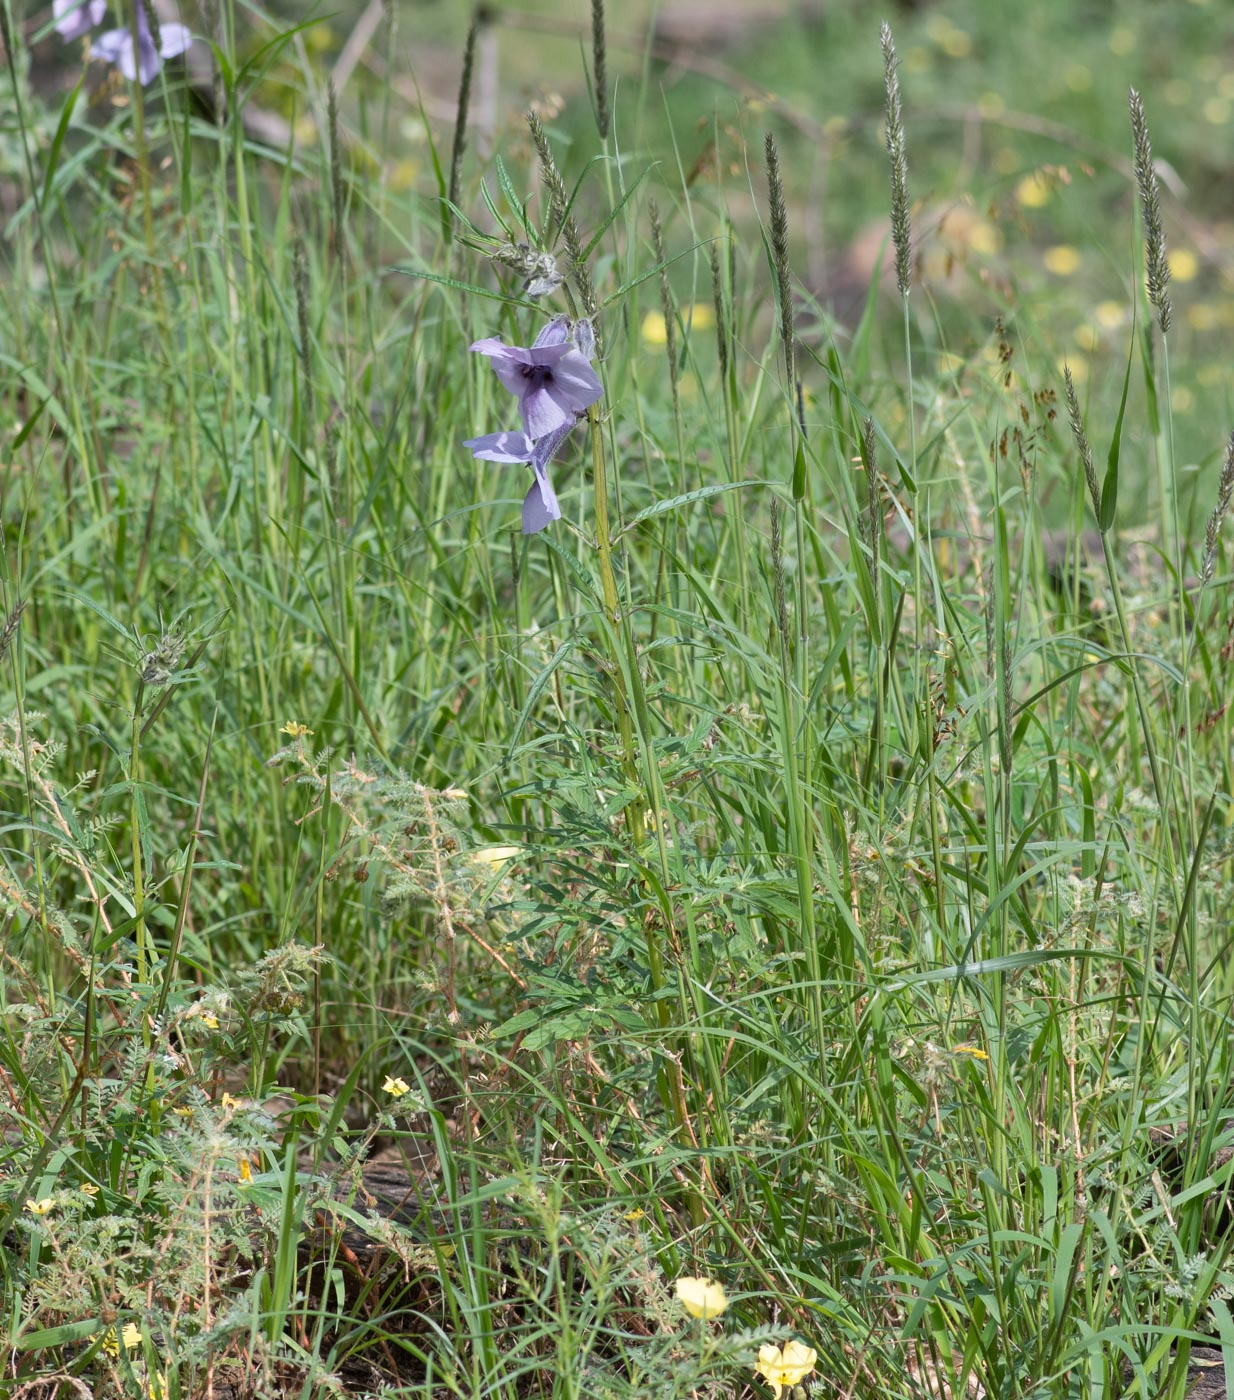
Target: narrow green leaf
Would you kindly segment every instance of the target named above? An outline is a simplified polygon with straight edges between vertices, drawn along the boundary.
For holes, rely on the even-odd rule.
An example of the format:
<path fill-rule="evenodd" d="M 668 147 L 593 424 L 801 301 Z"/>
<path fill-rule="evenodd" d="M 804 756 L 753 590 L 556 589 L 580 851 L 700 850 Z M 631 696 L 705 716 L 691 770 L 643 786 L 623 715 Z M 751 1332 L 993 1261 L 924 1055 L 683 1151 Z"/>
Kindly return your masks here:
<path fill-rule="evenodd" d="M 81 92 L 85 79 L 84 74 L 65 100 L 49 150 L 44 179 L 41 203 L 45 207 L 49 199 L 56 171 L 59 164 L 59 157 L 75 105 Z"/>
<path fill-rule="evenodd" d="M 647 507 L 628 520 L 613 538 L 618 539 L 645 521 L 675 510 L 687 504 L 717 496 L 730 491 L 766 483 L 755 480 L 748 481 L 717 483 L 680 495 L 658 501 Z"/>
<path fill-rule="evenodd" d="M 523 731 L 532 711 L 555 671 L 575 648 L 575 641 L 566 641 L 559 646 L 548 662 L 536 676 L 530 688 L 526 699 L 515 724 L 507 749 L 507 758 L 512 759 Z"/>
<path fill-rule="evenodd" d="M 1130 372 L 1135 350 L 1134 336 L 1130 347 L 1118 413 L 1108 456 L 1107 470 L 1102 489 L 1099 518 L 1099 528 L 1103 534 L 1109 531 L 1114 522 L 1117 506 L 1119 461 L 1121 449 L 1121 439 L 1129 386 Z"/>

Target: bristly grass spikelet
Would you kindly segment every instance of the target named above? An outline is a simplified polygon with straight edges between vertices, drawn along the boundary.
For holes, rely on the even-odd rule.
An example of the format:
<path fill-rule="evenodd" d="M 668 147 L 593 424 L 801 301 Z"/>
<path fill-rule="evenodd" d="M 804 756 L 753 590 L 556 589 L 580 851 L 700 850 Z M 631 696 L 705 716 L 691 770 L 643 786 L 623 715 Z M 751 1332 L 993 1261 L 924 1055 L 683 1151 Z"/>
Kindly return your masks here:
<path fill-rule="evenodd" d="M 895 47 L 890 26 L 885 20 L 881 25 L 880 40 L 884 63 L 885 97 L 885 140 L 890 162 L 891 200 L 891 225 L 897 283 L 901 296 L 908 296 L 911 284 L 911 229 L 909 209 L 907 157 Z"/>
<path fill-rule="evenodd" d="M 1172 308 L 1168 288 L 1170 278 L 1160 206 L 1159 190 L 1142 99 L 1138 91 L 1132 87 L 1129 92 L 1129 107 L 1134 149 L 1134 170 L 1138 188 L 1145 243 L 1146 278 L 1149 299 L 1157 314 L 1162 335 L 1168 333 L 1171 323 Z"/>
<path fill-rule="evenodd" d="M 297 312 L 297 325 L 299 340 L 299 351 L 303 374 L 304 419 L 307 424 L 312 425 L 314 413 L 314 401 L 311 368 L 309 296 L 310 292 L 309 271 L 303 237 L 296 236 L 292 246 L 292 270 Z"/>
<path fill-rule="evenodd" d="M 1204 552 L 1200 575 L 1201 583 L 1206 584 L 1211 580 L 1214 571 L 1219 533 L 1234 496 L 1234 433 L 1231 434 L 1227 447 L 1227 454 L 1220 474 L 1216 504 L 1206 524 Z M 0 655 L 3 655 L 3 639 L 0 637 Z"/>
<path fill-rule="evenodd" d="M 584 258 L 581 238 L 576 221 L 568 209 L 568 194 L 538 114 L 529 110 L 526 119 L 539 162 L 543 181 L 549 196 L 550 224 L 547 242 L 551 250 L 557 230 L 565 246 L 569 262 L 569 273 L 578 291 L 585 315 L 594 319 L 598 311 L 593 282 Z M 598 341 L 600 331 L 593 325 Z"/>
<path fill-rule="evenodd" d="M 1100 519 L 1101 493 L 1090 446 L 1086 433 L 1070 366 L 1064 366 L 1065 395 L 1070 426 L 1079 452 L 1094 512 Z"/>
<path fill-rule="evenodd" d="M 339 261 L 346 261 L 343 217 L 344 205 L 339 109 L 337 92 L 334 83 L 330 79 L 327 90 L 327 107 L 333 225 L 332 249 Z"/>
<path fill-rule="evenodd" d="M 877 448 L 873 417 L 866 416 L 863 426 L 863 445 L 862 458 L 867 484 L 867 505 L 862 521 L 862 534 L 871 554 L 871 573 L 877 584 L 882 516 L 882 503 L 877 462 Z"/>
<path fill-rule="evenodd" d="M 771 245 L 779 308 L 779 324 L 784 356 L 788 392 L 792 394 L 796 382 L 794 317 L 791 293 L 787 209 L 776 141 L 773 133 L 769 131 L 765 137 L 765 150 L 767 171 Z"/>
<path fill-rule="evenodd" d="M 469 105 L 477 39 L 482 16 L 477 12 L 473 17 L 467 33 L 456 105 L 455 124 L 451 158 L 448 192 L 449 204 L 455 208 L 459 207 L 462 160 L 466 149 Z M 443 217 L 443 225 L 447 233 L 452 232 L 454 220 L 453 208 L 446 208 Z"/>
<path fill-rule="evenodd" d="M 0 631 L 0 662 L 7 655 L 27 605 L 27 600 L 20 598 L 7 615 Z"/>
<path fill-rule="evenodd" d="M 718 243 L 713 241 L 710 247 L 710 262 L 718 357 L 721 383 L 726 382 L 728 375 L 728 357 L 729 353 L 727 320 L 723 282 Z"/>
<path fill-rule="evenodd" d="M 665 327 L 665 347 L 669 367 L 670 383 L 674 413 L 678 410 L 679 392 L 676 335 L 676 319 L 670 283 L 666 266 L 662 227 L 657 203 L 652 198 L 648 204 L 655 263 L 661 267 L 659 277 L 662 313 Z"/>
<path fill-rule="evenodd" d="M 596 118 L 598 131 L 602 141 L 608 138 L 610 124 L 610 114 L 608 98 L 607 61 L 605 29 L 605 17 L 604 0 L 592 0 L 593 62 L 593 76 Z"/>

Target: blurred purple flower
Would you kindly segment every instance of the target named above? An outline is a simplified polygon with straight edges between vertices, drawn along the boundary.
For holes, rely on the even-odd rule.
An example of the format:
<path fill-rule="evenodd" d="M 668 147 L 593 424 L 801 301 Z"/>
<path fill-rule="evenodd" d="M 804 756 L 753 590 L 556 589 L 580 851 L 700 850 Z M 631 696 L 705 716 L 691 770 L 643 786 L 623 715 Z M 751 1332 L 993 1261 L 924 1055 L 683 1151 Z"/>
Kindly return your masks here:
<path fill-rule="evenodd" d="M 535 442 L 524 433 L 516 431 L 494 433 L 464 441 L 477 459 L 506 463 L 530 463 L 536 478 L 524 499 L 522 514 L 524 535 L 536 533 L 561 516 L 561 511 L 547 472 L 547 465 L 575 426 L 574 417 Z"/>
<path fill-rule="evenodd" d="M 585 356 L 570 338 L 570 323 L 567 317 L 556 317 L 546 325 L 530 348 L 505 345 L 498 337 L 476 341 L 470 348 L 474 352 L 488 356 L 501 383 L 518 397 L 525 433 L 535 442 L 572 422 L 601 397 L 603 390 L 599 378 Z"/>
<path fill-rule="evenodd" d="M 183 53 L 191 46 L 192 38 L 187 26 L 177 23 L 167 23 L 159 25 L 159 42 L 156 46 L 144 8 L 145 0 L 136 0 L 136 32 L 128 26 L 104 32 L 92 45 L 92 55 L 118 65 L 125 77 L 132 81 L 139 79 L 143 86 L 148 85 L 160 71 L 163 61 Z"/>
<path fill-rule="evenodd" d="M 63 40 L 72 42 L 82 37 L 103 20 L 106 10 L 106 0 L 54 0 L 55 27 Z"/>

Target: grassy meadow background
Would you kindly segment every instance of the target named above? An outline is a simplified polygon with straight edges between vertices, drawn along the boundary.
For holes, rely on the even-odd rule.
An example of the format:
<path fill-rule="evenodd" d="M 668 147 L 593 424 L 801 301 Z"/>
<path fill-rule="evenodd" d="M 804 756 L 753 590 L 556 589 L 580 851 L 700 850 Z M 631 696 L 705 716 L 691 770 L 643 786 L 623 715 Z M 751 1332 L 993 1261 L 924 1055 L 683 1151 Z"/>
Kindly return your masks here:
<path fill-rule="evenodd" d="M 584 0 L 466 8 L 441 4 L 185 8 L 195 46 L 143 89 L 56 35 L 51 9 L 0 0 L 0 627 L 2 1395 L 6 1397 L 844 1397 L 1215 1397 L 1234 1368 L 1230 671 L 1234 632 L 1222 522 L 1234 485 L 1229 344 L 1234 321 L 1234 14 L 1221 4 L 763 4 L 608 6 L 602 64 Z M 604 396 L 549 469 L 564 516 L 540 535 L 519 532 L 527 469 L 474 460 L 462 440 L 515 425 L 515 406 L 472 341 L 528 345 L 551 315 L 592 312 Z M 881 19 L 895 34 L 912 248 L 894 240 Z M 536 302 L 494 253 L 508 242 L 555 254 L 565 287 Z M 675 1293 L 682 1277 L 723 1285 L 724 1312 L 695 1318 Z M 1136 172 L 1127 90 L 1142 93 L 1155 159 Z M 1170 325 L 1145 290 L 1145 257 L 1169 266 Z M 561 182 L 556 205 L 526 118 L 531 111 Z M 1159 184 L 1163 246 L 1141 196 Z"/>

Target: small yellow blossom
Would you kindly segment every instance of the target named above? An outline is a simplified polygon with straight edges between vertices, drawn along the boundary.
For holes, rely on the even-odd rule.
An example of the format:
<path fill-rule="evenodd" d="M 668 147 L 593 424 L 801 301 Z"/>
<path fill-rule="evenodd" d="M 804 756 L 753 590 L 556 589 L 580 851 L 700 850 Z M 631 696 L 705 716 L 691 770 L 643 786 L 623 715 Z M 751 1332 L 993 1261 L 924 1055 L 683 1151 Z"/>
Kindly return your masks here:
<path fill-rule="evenodd" d="M 988 1061 L 990 1057 L 987 1052 L 972 1044 L 965 1043 L 957 1045 L 953 1047 L 953 1053 L 959 1055 L 966 1055 L 978 1060 Z"/>
<path fill-rule="evenodd" d="M 514 845 L 495 845 L 476 848 L 471 853 L 472 860 L 477 863 L 496 866 L 503 865 L 507 862 L 522 854 L 522 848 Z"/>
<path fill-rule="evenodd" d="M 148 1400 L 167 1400 L 168 1394 L 165 1375 L 161 1372 L 156 1372 L 149 1377 L 147 1388 Z"/>
<path fill-rule="evenodd" d="M 1099 332 L 1093 327 L 1089 325 L 1081 325 L 1074 331 L 1074 340 L 1081 349 L 1091 352 L 1097 350 L 1101 344 L 1101 337 Z"/>
<path fill-rule="evenodd" d="M 211 1013 L 203 1013 L 200 1018 L 204 1026 L 211 1030 L 218 1030 L 220 1025 L 218 1018 Z"/>
<path fill-rule="evenodd" d="M 121 1341 L 126 1350 L 133 1350 L 139 1346 L 142 1338 L 140 1328 L 135 1324 L 131 1322 L 125 1324 L 118 1340 L 115 1327 L 109 1328 L 102 1341 L 101 1345 L 104 1352 L 114 1357 L 118 1355 Z"/>
<path fill-rule="evenodd" d="M 313 731 L 305 724 L 295 721 L 290 721 L 281 727 L 280 732 L 286 734 L 295 739 L 313 736 Z"/>
<path fill-rule="evenodd" d="M 188 1106 L 178 1106 L 172 1108 L 172 1113 L 177 1116 L 184 1118 L 192 1118 L 194 1111 L 192 1107 Z"/>
<path fill-rule="evenodd" d="M 1040 208 L 1046 205 L 1052 197 L 1053 183 L 1048 175 L 1040 171 L 1034 171 L 1020 180 L 1016 187 L 1015 196 L 1020 205 L 1026 208 Z"/>
<path fill-rule="evenodd" d="M 395 1098 L 401 1097 L 410 1091 L 410 1087 L 404 1079 L 400 1077 L 387 1076 L 382 1087 L 383 1091 Z"/>
<path fill-rule="evenodd" d="M 1070 245 L 1055 245 L 1046 249 L 1043 255 L 1043 262 L 1048 271 L 1059 276 L 1070 276 L 1079 269 L 1081 259 L 1078 250 Z"/>
<path fill-rule="evenodd" d="M 247 1185 L 252 1183 L 252 1169 L 250 1161 L 247 1155 L 239 1158 L 237 1162 L 238 1172 L 238 1180 L 241 1185 Z"/>
<path fill-rule="evenodd" d="M 1096 320 L 1101 327 L 1108 330 L 1118 329 L 1123 325 L 1126 319 L 1126 309 L 1121 302 L 1114 300 L 1105 300 L 1097 304 L 1094 312 Z"/>
<path fill-rule="evenodd" d="M 635 1223 L 645 1217 L 645 1212 L 641 1207 L 637 1207 L 632 1210 L 624 1214 L 623 1219 L 629 1222 Z"/>
<path fill-rule="evenodd" d="M 38 1200 L 27 1198 L 25 1204 L 26 1210 L 36 1216 L 46 1216 L 54 1209 L 56 1202 L 52 1195 Z"/>
<path fill-rule="evenodd" d="M 91 1182 L 87 1182 L 82 1185 L 80 1189 L 86 1195 L 90 1197 L 96 1197 L 99 1193 L 99 1187 L 95 1184 Z"/>
<path fill-rule="evenodd" d="M 235 1111 L 239 1109 L 240 1105 L 240 1101 L 228 1092 L 224 1091 L 221 1101 L 221 1106 L 224 1111 Z"/>
<path fill-rule="evenodd" d="M 1188 282 L 1194 280 L 1198 274 L 1200 265 L 1197 255 L 1189 249 L 1184 248 L 1172 249 L 1168 254 L 1167 259 L 1171 277 L 1178 282 Z"/>
<path fill-rule="evenodd" d="M 754 1374 L 763 1376 L 774 1388 L 775 1400 L 778 1400 L 784 1388 L 798 1385 L 815 1368 L 817 1357 L 815 1350 L 794 1339 L 788 1342 L 781 1348 L 766 1344 L 760 1347 L 758 1364 Z"/>
<path fill-rule="evenodd" d="M 719 1317 L 730 1304 L 722 1284 L 706 1278 L 683 1276 L 676 1281 L 676 1293 L 684 1308 L 692 1317 L 705 1319 Z"/>

